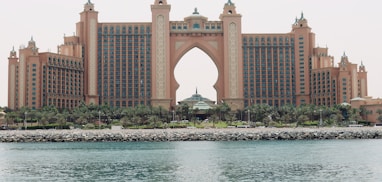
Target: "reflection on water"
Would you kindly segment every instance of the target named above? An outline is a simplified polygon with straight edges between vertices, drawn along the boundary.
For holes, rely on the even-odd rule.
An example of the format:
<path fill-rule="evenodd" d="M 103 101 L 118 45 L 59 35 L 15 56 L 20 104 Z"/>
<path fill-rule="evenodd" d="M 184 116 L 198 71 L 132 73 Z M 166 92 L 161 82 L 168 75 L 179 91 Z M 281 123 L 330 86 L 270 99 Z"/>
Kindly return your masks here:
<path fill-rule="evenodd" d="M 331 141 L 261 141 L 239 142 L 174 142 L 152 143 L 147 142 L 137 143 L 60 143 L 0 144 L 0 181 L 148 181 L 382 181 L 381 154 L 382 140 L 348 140 L 336 141 Z"/>

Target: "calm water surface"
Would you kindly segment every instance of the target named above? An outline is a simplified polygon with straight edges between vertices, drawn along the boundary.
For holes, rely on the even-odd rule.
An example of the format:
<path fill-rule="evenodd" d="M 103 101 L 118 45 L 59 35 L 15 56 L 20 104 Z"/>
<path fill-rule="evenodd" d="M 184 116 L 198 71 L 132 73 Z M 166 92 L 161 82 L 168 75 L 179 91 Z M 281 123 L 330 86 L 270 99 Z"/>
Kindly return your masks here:
<path fill-rule="evenodd" d="M 328 141 L 260 141 L 238 142 L 173 142 L 151 143 L 146 142 L 138 143 L 10 143 L 0 143 L 0 181 L 196 181 L 200 182 L 205 181 L 382 181 L 382 140 L 330 140 Z"/>

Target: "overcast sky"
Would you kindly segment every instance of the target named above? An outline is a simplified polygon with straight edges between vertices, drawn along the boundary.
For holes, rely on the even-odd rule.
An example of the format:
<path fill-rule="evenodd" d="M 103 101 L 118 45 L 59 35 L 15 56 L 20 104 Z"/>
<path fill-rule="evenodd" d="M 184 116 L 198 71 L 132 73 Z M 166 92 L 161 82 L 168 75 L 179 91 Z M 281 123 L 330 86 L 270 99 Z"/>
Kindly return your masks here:
<path fill-rule="evenodd" d="M 376 98 L 382 96 L 382 85 L 380 80 L 382 76 L 382 23 L 381 19 L 382 15 L 382 1 L 374 0 L 323 0 L 319 1 L 297 0 L 231 0 L 235 3 L 237 12 L 242 15 L 242 27 L 243 33 L 286 33 L 291 31 L 291 26 L 302 11 L 316 37 L 317 46 L 329 48 L 329 54 L 335 57 L 335 63 L 339 62 L 341 57 L 345 51 L 351 62 L 360 64 L 362 60 L 368 72 L 368 94 Z M 87 0 L 13 0 L 0 2 L 0 21 L 2 25 L 0 37 L 0 56 L 2 63 L 0 67 L 0 106 L 7 106 L 8 57 L 13 45 L 18 53 L 19 45 L 26 45 L 32 36 L 41 52 L 51 51 L 57 53 L 57 45 L 62 44 L 64 34 L 71 35 L 75 32 L 75 25 L 79 20 L 79 14 Z M 193 49 L 182 58 L 175 71 L 176 78 L 181 86 L 177 93 L 177 100 L 191 96 L 197 87 L 200 94 L 216 101 L 216 91 L 211 87 L 217 78 L 217 70 L 212 61 L 206 54 L 197 49 Z M 92 0 L 99 15 L 99 22 L 151 22 L 150 6 L 155 0 Z M 172 21 L 180 20 L 192 14 L 196 6 L 200 14 L 207 17 L 211 20 L 218 20 L 224 5 L 228 0 L 166 0 L 172 5 L 170 15 Z"/>

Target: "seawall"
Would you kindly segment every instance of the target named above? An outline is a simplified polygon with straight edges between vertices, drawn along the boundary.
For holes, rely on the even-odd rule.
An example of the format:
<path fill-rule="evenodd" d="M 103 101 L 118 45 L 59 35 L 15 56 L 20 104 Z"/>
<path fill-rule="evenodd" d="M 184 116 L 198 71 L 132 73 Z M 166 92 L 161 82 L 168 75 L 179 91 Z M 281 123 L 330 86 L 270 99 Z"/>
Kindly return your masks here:
<path fill-rule="evenodd" d="M 322 140 L 345 139 L 382 139 L 382 127 L 363 127 L 361 128 L 276 128 L 251 128 L 209 129 L 163 129 L 141 130 L 47 130 L 25 131 L 20 130 L 10 131 L 0 131 L 0 142 L 4 143 L 19 142 L 105 142 L 137 142 L 141 141 L 152 142 L 177 141 L 233 141 L 256 140 Z"/>

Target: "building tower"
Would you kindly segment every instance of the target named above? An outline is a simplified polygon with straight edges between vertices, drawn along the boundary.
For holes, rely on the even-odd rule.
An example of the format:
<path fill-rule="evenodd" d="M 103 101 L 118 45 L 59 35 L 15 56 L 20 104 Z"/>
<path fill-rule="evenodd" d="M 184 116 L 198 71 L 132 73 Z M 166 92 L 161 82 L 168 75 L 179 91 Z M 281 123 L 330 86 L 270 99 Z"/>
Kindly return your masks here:
<path fill-rule="evenodd" d="M 296 42 L 295 43 L 295 65 L 296 95 L 296 105 L 306 104 L 310 103 L 310 76 L 312 68 L 310 57 L 313 53 L 313 49 L 315 44 L 315 34 L 311 32 L 311 28 L 308 25 L 308 21 L 304 18 L 304 14 L 302 12 L 300 19 L 296 19 L 295 23 L 292 26 L 292 33 L 294 34 Z"/>
<path fill-rule="evenodd" d="M 223 23 L 224 47 L 224 63 L 223 61 L 225 75 L 224 79 L 223 100 L 226 103 L 234 110 L 240 109 L 244 108 L 243 87 L 243 76 L 242 44 L 241 15 L 237 14 L 235 4 L 229 0 L 224 6 L 223 12 L 220 16 L 220 18 Z"/>
<path fill-rule="evenodd" d="M 10 51 L 10 55 L 8 58 L 9 63 L 8 70 L 8 80 L 9 78 L 8 85 L 8 107 L 12 109 L 16 108 L 18 104 L 18 96 L 17 98 L 18 93 L 18 89 L 16 83 L 18 78 L 15 76 L 19 75 L 17 74 L 18 66 L 18 59 L 17 54 L 13 47 L 12 51 Z"/>
<path fill-rule="evenodd" d="M 338 94 L 340 103 L 345 103 L 343 102 L 350 103 L 351 99 L 359 96 L 358 91 L 359 91 L 358 86 L 358 85 L 357 65 L 353 64 L 348 60 L 348 56 L 344 53 L 339 64 L 339 74 L 338 79 L 339 87 L 338 85 L 339 91 L 338 89 L 339 93 Z"/>
<path fill-rule="evenodd" d="M 84 61 L 85 72 L 84 79 L 84 88 L 85 104 L 94 104 L 99 105 L 99 97 L 97 87 L 97 82 L 98 78 L 97 69 L 98 65 L 97 56 L 97 36 L 98 16 L 98 12 L 94 8 L 94 4 L 89 0 L 84 6 L 84 11 L 80 13 L 80 22 L 77 23 L 77 34 L 80 38 L 80 42 L 83 46 L 82 50 Z"/>
<path fill-rule="evenodd" d="M 368 92 L 367 87 L 368 89 L 367 78 L 367 72 L 365 66 L 364 66 L 362 61 L 361 60 L 361 65 L 359 66 L 358 77 L 358 89 L 359 87 L 358 93 L 358 97 L 364 98 L 364 97 L 368 96 Z"/>
<path fill-rule="evenodd" d="M 152 98 L 151 102 L 153 106 L 161 106 L 164 108 L 170 108 L 172 100 L 177 98 L 170 98 L 170 66 L 170 34 L 169 15 L 171 7 L 166 0 L 156 0 L 152 6 L 151 4 L 152 18 L 152 81 Z"/>

